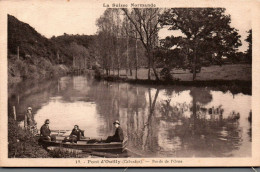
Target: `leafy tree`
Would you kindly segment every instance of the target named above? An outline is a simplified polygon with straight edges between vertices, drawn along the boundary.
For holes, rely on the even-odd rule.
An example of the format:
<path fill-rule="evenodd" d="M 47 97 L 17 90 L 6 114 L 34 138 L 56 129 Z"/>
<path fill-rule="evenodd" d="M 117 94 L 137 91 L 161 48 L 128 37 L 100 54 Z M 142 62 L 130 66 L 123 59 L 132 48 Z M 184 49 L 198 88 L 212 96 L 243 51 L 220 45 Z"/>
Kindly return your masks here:
<path fill-rule="evenodd" d="M 102 16 L 98 19 L 96 24 L 99 28 L 98 33 L 98 43 L 100 55 L 102 58 L 103 64 L 103 68 L 106 69 L 108 76 L 110 73 L 110 68 L 112 68 L 114 73 L 115 66 L 117 66 L 118 70 L 118 75 L 119 73 L 120 66 L 119 51 L 119 47 L 120 47 L 119 43 L 120 29 L 120 25 L 119 10 L 117 9 L 107 9 Z"/>
<path fill-rule="evenodd" d="M 140 40 L 145 48 L 146 49 L 148 64 L 148 78 L 150 81 L 150 68 L 152 68 L 154 73 L 157 80 L 159 80 L 159 77 L 156 71 L 156 67 L 153 58 L 153 49 L 157 46 L 158 40 L 159 23 L 158 20 L 159 11 L 161 11 L 157 8 L 145 8 L 143 9 L 135 8 L 130 12 L 127 8 L 123 8 L 124 13 L 127 17 L 134 27 L 135 32 L 137 32 Z"/>
<path fill-rule="evenodd" d="M 222 57 L 234 52 L 238 50 L 237 49 L 241 44 L 240 39 L 239 41 L 240 36 L 236 30 L 230 26 L 231 20 L 230 15 L 225 15 L 225 9 L 221 8 L 173 8 L 167 10 L 161 15 L 159 19 L 161 26 L 169 26 L 169 30 L 180 30 L 184 35 L 180 37 L 172 37 L 172 45 L 176 45 L 180 47 L 186 55 L 187 60 L 190 66 L 192 66 L 193 80 L 195 80 L 196 76 L 196 70 L 201 64 L 203 60 L 214 61 L 221 61 Z"/>
<path fill-rule="evenodd" d="M 252 30 L 251 28 L 248 32 L 249 34 L 247 38 L 244 40 L 246 41 L 250 44 L 249 45 L 247 52 L 246 50 L 246 55 L 247 59 L 251 64 L 252 62 Z"/>

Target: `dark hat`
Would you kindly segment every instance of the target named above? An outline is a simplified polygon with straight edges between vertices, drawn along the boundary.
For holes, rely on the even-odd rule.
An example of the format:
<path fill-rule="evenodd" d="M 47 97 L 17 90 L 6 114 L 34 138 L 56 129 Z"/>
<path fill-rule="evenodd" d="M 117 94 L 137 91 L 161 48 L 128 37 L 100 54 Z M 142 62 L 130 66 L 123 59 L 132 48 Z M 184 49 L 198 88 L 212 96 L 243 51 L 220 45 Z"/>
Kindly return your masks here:
<path fill-rule="evenodd" d="M 49 119 L 46 119 L 45 122 L 45 124 L 49 124 L 50 123 Z"/>
<path fill-rule="evenodd" d="M 119 124 L 120 126 L 119 120 L 117 120 L 112 124 Z"/>

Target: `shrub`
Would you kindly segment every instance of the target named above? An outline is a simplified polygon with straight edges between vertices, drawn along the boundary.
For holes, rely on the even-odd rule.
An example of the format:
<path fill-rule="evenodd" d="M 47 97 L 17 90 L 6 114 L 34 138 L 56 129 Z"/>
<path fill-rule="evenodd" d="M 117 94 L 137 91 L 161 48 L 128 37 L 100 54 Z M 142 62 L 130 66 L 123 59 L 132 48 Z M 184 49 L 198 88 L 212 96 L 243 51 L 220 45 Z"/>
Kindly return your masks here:
<path fill-rule="evenodd" d="M 35 65 L 29 65 L 28 68 L 28 74 L 30 78 L 35 78 L 36 79 L 40 78 L 37 68 Z"/>
<path fill-rule="evenodd" d="M 80 158 L 81 156 L 80 154 L 75 151 L 71 151 L 58 148 L 50 151 L 49 152 L 50 156 L 54 158 Z"/>
<path fill-rule="evenodd" d="M 11 158 L 45 158 L 49 157 L 49 155 L 47 151 L 40 146 L 38 145 L 38 141 L 29 131 L 25 130 L 18 126 L 17 122 L 11 118 L 9 118 L 8 121 L 8 157 Z"/>
<path fill-rule="evenodd" d="M 101 73 L 99 69 L 97 68 L 95 68 L 94 73 L 94 77 L 97 79 L 101 79 Z"/>
<path fill-rule="evenodd" d="M 22 60 L 18 60 L 14 62 L 16 63 L 15 64 L 18 70 L 21 77 L 26 78 L 28 74 L 28 68 L 27 64 L 23 61 Z"/>
<path fill-rule="evenodd" d="M 171 76 L 170 69 L 168 68 L 164 68 L 160 71 L 160 75 L 161 77 L 164 81 L 172 81 L 173 79 L 172 74 Z"/>

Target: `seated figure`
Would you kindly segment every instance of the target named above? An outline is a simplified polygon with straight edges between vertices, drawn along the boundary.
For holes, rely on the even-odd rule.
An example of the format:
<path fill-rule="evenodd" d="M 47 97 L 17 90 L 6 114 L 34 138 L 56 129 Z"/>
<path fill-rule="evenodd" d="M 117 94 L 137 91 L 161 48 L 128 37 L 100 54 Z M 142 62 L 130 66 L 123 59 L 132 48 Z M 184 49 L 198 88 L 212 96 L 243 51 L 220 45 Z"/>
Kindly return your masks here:
<path fill-rule="evenodd" d="M 75 125 L 73 129 L 72 130 L 71 134 L 70 134 L 69 138 L 66 137 L 63 142 L 67 142 L 68 141 L 72 143 L 78 143 L 76 142 L 80 140 L 83 135 L 84 137 L 84 131 L 80 130 L 78 125 Z"/>
<path fill-rule="evenodd" d="M 50 120 L 48 119 L 46 119 L 44 124 L 42 126 L 40 130 L 40 140 L 55 141 L 56 139 L 56 137 L 54 136 L 49 135 L 51 134 L 51 131 L 49 127 Z"/>
<path fill-rule="evenodd" d="M 116 133 L 112 136 L 108 136 L 108 138 L 106 140 L 107 143 L 114 142 L 123 142 L 124 138 L 123 131 L 121 127 L 120 128 L 120 124 L 118 120 L 117 120 L 113 123 L 116 129 L 115 132 Z"/>

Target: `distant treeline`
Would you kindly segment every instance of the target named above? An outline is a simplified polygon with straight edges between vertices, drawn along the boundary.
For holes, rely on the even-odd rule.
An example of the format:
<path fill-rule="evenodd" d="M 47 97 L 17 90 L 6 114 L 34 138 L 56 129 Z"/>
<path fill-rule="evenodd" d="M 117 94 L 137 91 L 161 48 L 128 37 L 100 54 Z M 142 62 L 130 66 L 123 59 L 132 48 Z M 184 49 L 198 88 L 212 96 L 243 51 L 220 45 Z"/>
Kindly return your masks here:
<path fill-rule="evenodd" d="M 170 79 L 171 77 L 170 71 L 175 68 L 185 69 L 189 69 L 193 76 L 194 81 L 196 77 L 196 73 L 200 72 L 201 66 L 220 65 L 228 63 L 252 63 L 252 30 L 248 30 L 248 35 L 246 41 L 250 44 L 246 53 L 237 51 L 242 44 L 237 29 L 230 26 L 231 17 L 225 14 L 225 9 L 221 8 L 175 9 L 169 9 L 147 8 L 143 9 L 108 9 L 97 20 L 98 31 L 96 35 L 70 35 L 65 33 L 61 36 L 53 37 L 48 39 L 40 34 L 33 28 L 29 25 L 20 21 L 13 16 L 8 15 L 8 78 L 11 83 L 13 78 L 34 78 L 51 77 L 68 73 L 75 70 L 100 69 L 98 73 L 105 72 L 107 76 L 112 75 L 116 75 L 120 76 L 120 70 L 125 69 L 125 75 L 132 75 L 132 70 L 136 71 L 136 80 L 137 78 L 137 70 L 144 67 L 148 69 L 147 77 L 149 81 L 152 73 L 157 80 Z M 176 30 L 180 31 L 185 35 L 181 36 L 172 35 L 163 39 L 159 39 L 158 33 L 160 29 L 167 26 L 169 30 Z M 178 16 L 176 20 L 173 16 Z"/>
<path fill-rule="evenodd" d="M 20 21 L 13 16 L 8 15 L 8 67 L 9 81 L 12 82 L 12 78 L 16 77 L 25 78 L 31 78 L 52 77 L 56 75 L 61 75 L 66 73 L 70 71 L 72 67 L 84 68 L 89 68 L 92 66 L 91 62 L 93 62 L 91 55 L 90 45 L 95 38 L 95 36 L 81 35 L 69 35 L 65 33 L 61 36 L 55 37 L 48 39 L 40 34 L 33 28 L 29 25 Z"/>

